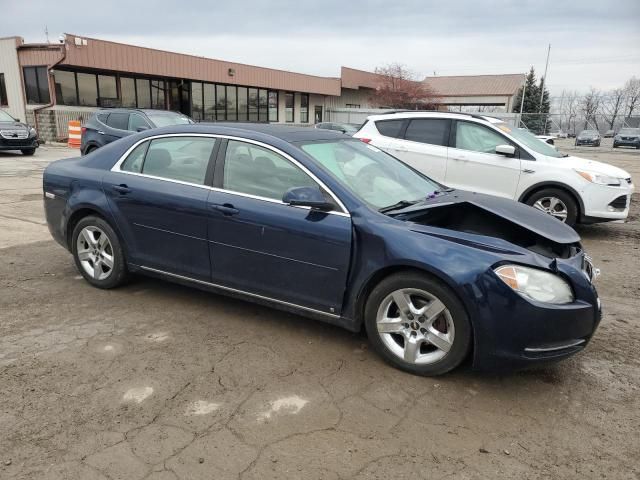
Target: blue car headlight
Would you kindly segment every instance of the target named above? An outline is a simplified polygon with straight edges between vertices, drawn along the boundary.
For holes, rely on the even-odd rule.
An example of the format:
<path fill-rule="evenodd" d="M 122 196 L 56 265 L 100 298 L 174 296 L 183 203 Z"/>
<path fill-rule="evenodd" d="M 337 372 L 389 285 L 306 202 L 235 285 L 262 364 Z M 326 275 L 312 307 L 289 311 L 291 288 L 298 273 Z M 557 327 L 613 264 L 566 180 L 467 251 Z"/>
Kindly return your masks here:
<path fill-rule="evenodd" d="M 540 302 L 555 304 L 565 304 L 573 302 L 574 296 L 570 285 L 560 277 L 550 272 L 518 265 L 504 265 L 493 270 L 501 280 L 523 297 Z"/>

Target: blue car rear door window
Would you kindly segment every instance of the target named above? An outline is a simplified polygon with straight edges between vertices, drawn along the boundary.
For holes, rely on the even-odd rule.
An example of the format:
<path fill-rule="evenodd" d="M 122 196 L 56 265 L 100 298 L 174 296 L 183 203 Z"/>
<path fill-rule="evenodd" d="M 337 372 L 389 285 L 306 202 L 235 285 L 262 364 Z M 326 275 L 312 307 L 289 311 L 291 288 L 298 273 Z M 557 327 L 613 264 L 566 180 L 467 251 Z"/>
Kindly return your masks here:
<path fill-rule="evenodd" d="M 133 149 L 125 161 L 121 165 L 121 170 L 136 173 L 141 173 L 142 169 L 142 165 L 149 142 L 147 141 L 142 143 Z"/>
<path fill-rule="evenodd" d="M 215 143 L 215 139 L 206 137 L 172 137 L 152 140 L 147 151 L 142 168 L 142 173 L 148 175 L 191 183 L 204 185 L 209 162 Z"/>

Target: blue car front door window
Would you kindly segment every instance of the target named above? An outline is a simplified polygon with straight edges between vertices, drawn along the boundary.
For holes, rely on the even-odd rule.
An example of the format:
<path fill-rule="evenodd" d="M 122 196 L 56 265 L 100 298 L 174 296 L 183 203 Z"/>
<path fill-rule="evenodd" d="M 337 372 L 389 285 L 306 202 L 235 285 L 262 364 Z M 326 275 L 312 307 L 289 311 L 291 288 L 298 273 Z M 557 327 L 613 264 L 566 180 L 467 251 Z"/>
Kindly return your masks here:
<path fill-rule="evenodd" d="M 223 189 L 277 200 L 282 200 L 284 193 L 292 187 L 317 186 L 314 180 L 292 163 L 268 149 L 248 143 L 230 140 L 228 144 L 225 159 L 223 181 Z"/>

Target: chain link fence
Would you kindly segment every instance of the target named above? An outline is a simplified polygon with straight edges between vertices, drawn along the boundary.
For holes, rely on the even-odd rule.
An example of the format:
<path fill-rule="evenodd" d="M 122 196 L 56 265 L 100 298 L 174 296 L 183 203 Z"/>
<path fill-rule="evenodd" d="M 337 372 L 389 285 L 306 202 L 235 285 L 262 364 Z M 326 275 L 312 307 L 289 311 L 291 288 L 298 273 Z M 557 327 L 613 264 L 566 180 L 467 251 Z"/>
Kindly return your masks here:
<path fill-rule="evenodd" d="M 597 131 L 604 136 L 613 136 L 619 132 L 622 128 L 640 128 L 640 116 L 636 116 L 628 117 L 620 116 L 613 118 L 610 116 L 602 114 L 587 115 L 579 114 L 526 114 L 519 115 L 518 126 L 522 128 L 526 128 L 536 134 L 543 135 L 567 136 L 572 137 L 577 135 L 584 130 L 593 130 Z"/>

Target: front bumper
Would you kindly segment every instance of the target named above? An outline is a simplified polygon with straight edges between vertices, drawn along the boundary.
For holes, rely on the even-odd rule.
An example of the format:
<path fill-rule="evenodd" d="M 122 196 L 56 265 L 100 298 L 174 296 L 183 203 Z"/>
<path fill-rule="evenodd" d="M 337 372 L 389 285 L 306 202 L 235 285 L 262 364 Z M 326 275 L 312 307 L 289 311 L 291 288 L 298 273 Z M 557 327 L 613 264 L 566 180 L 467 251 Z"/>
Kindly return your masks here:
<path fill-rule="evenodd" d="M 600 139 L 577 139 L 575 142 L 576 146 L 582 146 L 580 145 L 591 146 L 600 144 Z"/>
<path fill-rule="evenodd" d="M 592 184 L 587 185 L 581 193 L 584 209 L 581 220 L 584 223 L 589 223 L 589 219 L 599 219 L 602 221 L 623 220 L 628 217 L 631 197 L 636 187 L 631 183 L 626 183 L 619 187 L 613 187 L 604 185 Z M 620 197 L 626 197 L 626 206 L 622 208 Z"/>
<path fill-rule="evenodd" d="M 0 137 L 0 150 L 18 150 L 34 148 L 38 148 L 39 144 L 37 137 L 33 137 L 22 139 L 7 139 Z"/>
<path fill-rule="evenodd" d="M 637 139 L 629 140 L 622 139 L 618 140 L 614 139 L 613 144 L 614 147 L 621 146 L 627 146 L 636 147 L 636 148 L 640 147 L 640 138 Z"/>
<path fill-rule="evenodd" d="M 486 296 L 474 322 L 474 368 L 480 370 L 498 371 L 518 369 L 566 358 L 585 348 L 592 337 L 601 319 L 601 307 L 596 290 L 577 265 L 582 259 L 582 254 L 567 261 L 558 260 L 558 271 L 573 287 L 575 298 L 573 303 L 562 305 L 545 304 L 523 298 L 500 280 L 491 269 L 481 279 L 481 287 Z"/>

